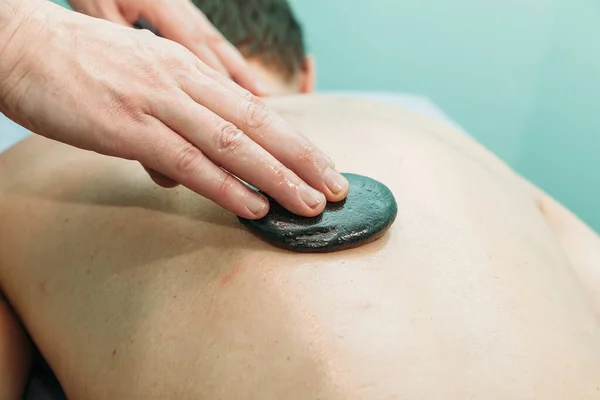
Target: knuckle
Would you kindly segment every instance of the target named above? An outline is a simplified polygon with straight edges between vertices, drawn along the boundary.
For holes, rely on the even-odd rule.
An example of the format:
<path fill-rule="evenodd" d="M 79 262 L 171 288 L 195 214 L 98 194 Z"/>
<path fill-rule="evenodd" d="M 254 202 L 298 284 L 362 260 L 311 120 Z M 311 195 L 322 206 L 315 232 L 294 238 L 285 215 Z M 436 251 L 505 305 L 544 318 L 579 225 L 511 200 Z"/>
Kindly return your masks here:
<path fill-rule="evenodd" d="M 145 29 L 141 29 L 137 30 L 137 34 L 143 39 L 141 40 L 153 40 L 156 36 L 151 30 L 147 29 L 143 28 Z"/>
<path fill-rule="evenodd" d="M 239 148 L 243 144 L 245 140 L 245 136 L 242 131 L 238 129 L 235 125 L 227 122 L 222 122 L 218 128 L 215 145 L 217 150 L 220 152 L 233 152 Z"/>
<path fill-rule="evenodd" d="M 287 169 L 282 165 L 278 165 L 271 167 L 271 169 L 274 183 L 279 186 L 284 184 L 289 183 L 288 174 Z"/>
<path fill-rule="evenodd" d="M 175 42 L 169 42 L 164 44 L 166 45 L 156 51 L 159 51 L 159 58 L 164 70 L 169 71 L 175 70 L 177 71 L 182 70 L 187 71 L 191 69 L 194 64 L 195 57 L 192 52 L 185 47 Z"/>
<path fill-rule="evenodd" d="M 262 100 L 248 92 L 244 96 L 246 99 L 246 105 L 243 116 L 244 130 L 250 133 L 256 133 L 260 131 L 264 131 L 269 125 L 271 117 L 268 109 Z M 260 133 L 264 135 L 264 132 Z"/>
<path fill-rule="evenodd" d="M 228 174 L 226 174 L 219 187 L 217 195 L 219 199 L 225 199 L 233 193 L 233 189 L 237 183 L 237 180 L 232 175 Z"/>
<path fill-rule="evenodd" d="M 297 153 L 299 159 L 303 162 L 313 164 L 317 162 L 318 152 L 314 145 L 307 143 L 303 143 L 299 148 Z"/>
<path fill-rule="evenodd" d="M 124 116 L 126 120 L 134 122 L 137 126 L 146 123 L 147 110 L 146 103 L 139 95 L 128 93 L 119 93 L 114 95 L 108 109 L 112 111 L 111 114 L 115 115 L 118 118 Z"/>
<path fill-rule="evenodd" d="M 137 75 L 141 81 L 140 82 L 143 88 L 151 92 L 162 91 L 167 89 L 172 86 L 168 77 L 168 74 L 163 72 L 162 70 L 155 65 L 146 65 L 144 66 L 140 66 Z"/>
<path fill-rule="evenodd" d="M 188 143 L 179 149 L 176 155 L 175 168 L 176 174 L 181 177 L 189 176 L 193 174 L 197 174 L 199 169 L 202 169 L 206 160 L 204 156 L 196 147 L 189 143 Z"/>
<path fill-rule="evenodd" d="M 242 99 L 247 103 L 256 103 L 259 99 L 249 91 L 245 89 L 242 88 Z"/>
<path fill-rule="evenodd" d="M 211 30 L 211 31 L 205 34 L 204 39 L 206 42 L 210 47 L 217 46 L 221 45 L 224 41 L 224 38 L 218 31 L 214 30 L 216 31 Z"/>
<path fill-rule="evenodd" d="M 138 113 L 115 124 L 111 123 L 104 125 L 105 127 L 100 144 L 101 153 L 126 159 L 131 160 L 139 159 L 144 157 L 144 151 L 150 153 L 161 147 L 159 139 L 151 133 L 155 130 L 154 119 L 147 115 Z M 120 116 L 116 116 L 116 118 L 111 118 L 111 121 L 119 120 Z"/>
<path fill-rule="evenodd" d="M 163 90 L 171 88 L 180 88 L 186 86 L 189 81 L 198 74 L 197 63 L 201 61 L 187 49 L 182 46 L 177 45 L 172 48 L 162 56 L 160 65 L 156 70 L 155 80 L 153 84 L 153 88 Z"/>
<path fill-rule="evenodd" d="M 170 52 L 164 57 L 163 62 L 163 66 L 166 71 L 179 71 L 183 69 L 185 69 L 185 64 L 179 54 Z"/>

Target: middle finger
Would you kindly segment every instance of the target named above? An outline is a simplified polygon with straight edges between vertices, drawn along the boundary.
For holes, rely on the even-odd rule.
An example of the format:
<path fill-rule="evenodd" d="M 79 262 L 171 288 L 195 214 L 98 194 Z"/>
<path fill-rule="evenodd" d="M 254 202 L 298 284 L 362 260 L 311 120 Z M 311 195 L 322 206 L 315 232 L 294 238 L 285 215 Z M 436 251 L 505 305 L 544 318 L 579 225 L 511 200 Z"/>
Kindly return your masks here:
<path fill-rule="evenodd" d="M 336 171 L 332 161 L 307 140 L 297 133 L 294 128 L 278 115 L 265 106 L 261 100 L 247 91 L 239 87 L 232 82 L 223 84 L 221 80 L 226 79 L 209 72 L 208 74 L 190 74 L 186 75 L 182 84 L 183 90 L 193 99 L 224 119 L 233 123 L 254 141 L 285 165 L 293 170 L 307 183 L 324 194 L 329 201 L 341 201 L 348 195 L 348 181 Z M 213 75 L 214 79 L 207 78 Z"/>
<path fill-rule="evenodd" d="M 247 136 L 233 124 L 228 122 L 208 109 L 198 104 L 182 92 L 173 102 L 173 98 L 157 110 L 153 110 L 153 114 L 172 129 L 198 148 L 213 162 L 276 199 L 282 206 L 296 214 L 306 216 L 314 216 L 322 212 L 326 203 L 325 196 L 305 183 L 293 172 L 287 168 L 264 149 Z"/>

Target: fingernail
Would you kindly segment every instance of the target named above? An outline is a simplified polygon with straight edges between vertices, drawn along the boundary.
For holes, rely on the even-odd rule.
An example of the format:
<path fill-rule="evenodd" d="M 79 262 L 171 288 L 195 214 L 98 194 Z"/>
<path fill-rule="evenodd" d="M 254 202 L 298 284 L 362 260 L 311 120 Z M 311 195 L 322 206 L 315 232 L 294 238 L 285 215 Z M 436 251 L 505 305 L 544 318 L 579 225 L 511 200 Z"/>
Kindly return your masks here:
<path fill-rule="evenodd" d="M 340 173 L 330 168 L 326 168 L 324 175 L 326 184 L 330 191 L 334 194 L 338 194 L 344 191 L 348 188 L 348 182 L 345 177 L 343 177 Z"/>
<path fill-rule="evenodd" d="M 253 214 L 257 216 L 262 215 L 264 211 L 268 204 L 267 200 L 263 197 L 257 194 L 251 193 L 246 196 L 246 206 Z"/>
<path fill-rule="evenodd" d="M 323 194 L 319 192 L 307 185 L 303 184 L 300 189 L 300 195 L 302 199 L 309 207 L 313 209 L 318 207 L 322 203 L 326 200 Z"/>

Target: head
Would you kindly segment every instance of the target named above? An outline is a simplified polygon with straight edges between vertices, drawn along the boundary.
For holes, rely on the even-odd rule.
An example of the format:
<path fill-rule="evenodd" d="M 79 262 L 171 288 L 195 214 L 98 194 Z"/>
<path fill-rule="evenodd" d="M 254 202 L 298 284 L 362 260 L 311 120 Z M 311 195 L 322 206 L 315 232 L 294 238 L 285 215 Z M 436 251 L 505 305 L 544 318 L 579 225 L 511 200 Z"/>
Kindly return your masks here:
<path fill-rule="evenodd" d="M 306 52 L 303 37 L 302 29 L 295 17 L 287 0 L 191 0 L 202 11 L 213 24 L 244 56 L 257 76 L 266 87 L 270 95 L 280 95 L 298 93 L 309 93 L 314 90 L 315 80 L 315 69 L 313 60 Z"/>

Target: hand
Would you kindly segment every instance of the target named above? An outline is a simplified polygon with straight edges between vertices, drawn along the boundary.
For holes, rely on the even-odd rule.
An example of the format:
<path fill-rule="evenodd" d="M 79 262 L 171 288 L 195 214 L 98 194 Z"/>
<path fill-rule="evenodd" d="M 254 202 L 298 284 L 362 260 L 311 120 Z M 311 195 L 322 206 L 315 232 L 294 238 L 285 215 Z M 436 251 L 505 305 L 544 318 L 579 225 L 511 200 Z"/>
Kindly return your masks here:
<path fill-rule="evenodd" d="M 259 86 L 246 61 L 236 48 L 224 38 L 221 34 L 199 10 L 188 0 L 68 0 L 73 9 L 94 17 L 101 18 L 130 27 L 140 19 L 146 20 L 159 30 L 162 36 L 179 43 L 186 47 L 208 65 L 226 75 L 231 77 L 242 86 L 257 95 L 266 95 Z"/>
<path fill-rule="evenodd" d="M 232 174 L 269 194 L 290 211 L 300 215 L 315 216 L 325 207 L 325 196 L 331 201 L 340 201 L 347 195 L 348 183 L 334 169 L 332 162 L 257 98 L 205 64 L 179 44 L 155 36 L 147 31 L 138 31 L 62 9 L 50 2 L 31 0 L 22 4 L 37 7 L 12 30 L 1 34 L 11 39 L 0 55 L 0 111 L 30 130 L 59 141 L 107 155 L 136 160 L 146 167 L 182 184 L 240 216 L 255 219 L 264 216 L 268 210 L 266 199 L 252 191 Z"/>

